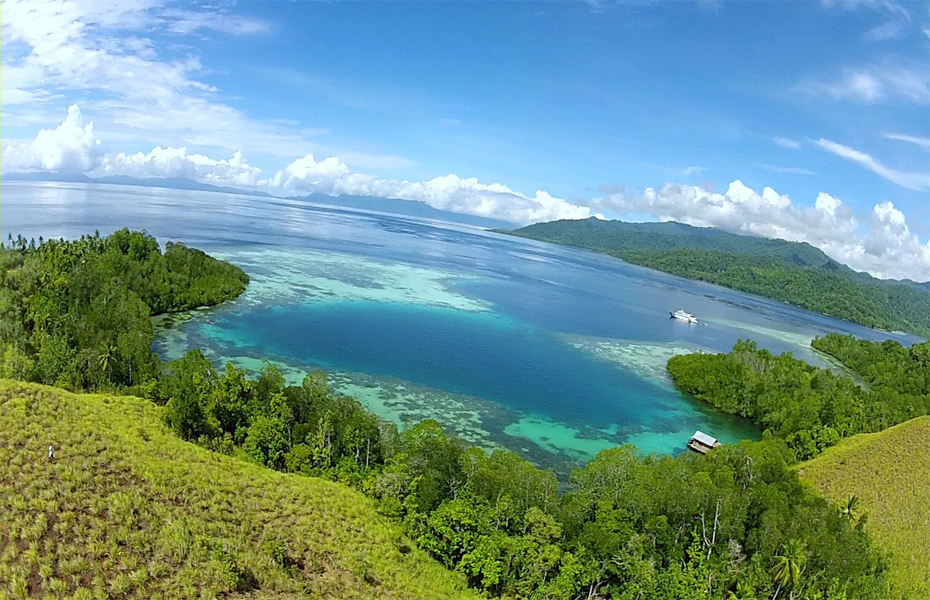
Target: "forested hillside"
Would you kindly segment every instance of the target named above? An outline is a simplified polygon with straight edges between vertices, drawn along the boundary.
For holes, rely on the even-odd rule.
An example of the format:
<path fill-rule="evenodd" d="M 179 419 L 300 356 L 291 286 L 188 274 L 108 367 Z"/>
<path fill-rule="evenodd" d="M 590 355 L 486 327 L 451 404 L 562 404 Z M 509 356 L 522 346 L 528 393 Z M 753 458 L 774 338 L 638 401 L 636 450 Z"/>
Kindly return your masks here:
<path fill-rule="evenodd" d="M 924 396 L 930 395 L 930 343 L 916 344 L 908 348 L 895 341 L 891 340 L 879 343 L 858 339 L 852 336 L 833 333 L 823 337 L 814 339 L 811 343 L 812 347 L 836 358 L 862 377 L 874 388 L 890 393 Z"/>
<path fill-rule="evenodd" d="M 151 351 L 152 335 L 151 315 L 214 305 L 242 294 L 249 277 L 237 267 L 180 244 L 168 243 L 163 254 L 154 238 L 144 233 L 120 230 L 107 237 L 87 236 L 75 241 L 49 240 L 37 244 L 19 238 L 0 248 L 0 377 L 12 377 L 75 389 L 91 389 L 139 384 L 156 376 L 160 364 Z"/>
<path fill-rule="evenodd" d="M 863 390 L 849 379 L 812 366 L 787 354 L 776 356 L 748 341 L 740 341 L 729 354 L 692 354 L 673 357 L 668 363 L 668 372 L 680 389 L 729 413 L 747 417 L 785 440 L 800 460 L 811 458 L 845 437 L 861 433 L 876 432 L 910 419 L 930 413 L 930 341 L 906 348 L 896 341 L 873 342 L 833 334 L 812 343 L 814 347 L 835 356 L 870 382 L 869 390 Z"/>
<path fill-rule="evenodd" d="M 590 218 L 586 220 L 566 220 L 536 224 L 504 233 L 537 240 L 573 246 L 611 255 L 631 263 L 756 294 L 871 327 L 909 332 L 930 337 L 930 290 L 912 282 L 883 281 L 855 271 L 831 259 L 818 249 L 804 243 L 732 234 L 711 228 L 698 228 L 678 223 L 628 223 Z"/>
<path fill-rule="evenodd" d="M 355 400 L 331 393 L 322 374 L 309 374 L 300 386 L 288 386 L 273 366 L 267 366 L 259 379 L 251 380 L 230 364 L 220 373 L 195 350 L 169 366 L 153 391 L 156 402 L 166 404 L 165 420 L 182 436 L 210 448 L 280 470 L 341 481 L 365 491 L 379 502 L 381 511 L 402 523 L 409 537 L 448 568 L 464 573 L 470 585 L 497 597 L 569 599 L 581 596 L 713 599 L 729 591 L 770 595 L 785 584 L 798 593 L 834 590 L 859 599 L 886 595 L 882 555 L 833 507 L 802 486 L 788 464 L 794 458 L 780 442 L 746 443 L 716 450 L 711 456 L 641 457 L 633 446 L 606 450 L 571 476 L 571 492 L 560 496 L 555 475 L 531 465 L 512 452 L 499 449 L 490 455 L 446 435 L 438 422 L 424 421 L 399 432 L 392 425 L 381 423 Z M 771 566 L 782 559 L 806 563 L 811 571 L 794 582 L 773 573 Z"/>

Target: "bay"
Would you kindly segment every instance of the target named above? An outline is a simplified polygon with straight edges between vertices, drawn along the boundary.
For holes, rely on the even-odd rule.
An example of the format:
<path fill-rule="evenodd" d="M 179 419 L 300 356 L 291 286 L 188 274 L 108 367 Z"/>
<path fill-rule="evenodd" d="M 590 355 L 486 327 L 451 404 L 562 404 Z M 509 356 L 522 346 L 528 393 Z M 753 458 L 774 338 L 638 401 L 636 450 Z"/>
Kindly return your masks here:
<path fill-rule="evenodd" d="M 296 384 L 307 370 L 324 369 L 336 389 L 355 397 L 384 418 L 403 426 L 427 417 L 439 420 L 451 432 L 486 448 L 505 447 L 563 474 L 605 447 L 633 443 L 643 452 L 674 453 L 683 451 L 689 435 L 699 428 L 727 442 L 759 438 L 760 432 L 745 420 L 721 414 L 675 391 L 664 370 L 669 356 L 693 351 L 726 352 L 738 339 L 749 338 L 774 352 L 788 352 L 825 368 L 842 369 L 809 349 L 812 337 L 836 330 L 870 339 L 896 338 L 907 344 L 916 338 L 872 330 L 784 304 L 631 265 L 606 256 L 502 235 L 463 225 L 311 204 L 306 201 L 116 185 L 10 182 L 0 186 L 0 234 L 74 238 L 98 229 L 102 235 L 123 227 L 146 230 L 162 241 L 181 241 L 242 266 L 252 281 L 241 298 L 216 308 L 160 318 L 155 350 L 168 360 L 199 347 L 218 364 L 230 360 L 255 373 L 268 359 Z M 703 324 L 695 326 L 668 319 L 669 311 L 680 308 L 696 314 Z"/>

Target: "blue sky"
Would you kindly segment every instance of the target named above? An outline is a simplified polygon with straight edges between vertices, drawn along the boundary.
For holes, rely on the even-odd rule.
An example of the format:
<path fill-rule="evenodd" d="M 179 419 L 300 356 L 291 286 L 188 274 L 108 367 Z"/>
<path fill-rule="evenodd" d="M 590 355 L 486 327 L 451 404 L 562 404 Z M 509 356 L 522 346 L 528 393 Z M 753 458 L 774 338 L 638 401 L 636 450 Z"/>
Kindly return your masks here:
<path fill-rule="evenodd" d="M 3 0 L 2 137 L 4 170 L 81 170 L 91 174 L 174 175 L 283 193 L 366 193 L 420 200 L 441 208 L 523 222 L 598 214 L 613 218 L 670 219 L 813 243 L 844 262 L 879 275 L 930 279 L 930 7 L 927 3 L 859 2 L 376 3 L 256 2 L 206 5 L 137 0 L 61 3 L 58 10 L 40 2 Z"/>

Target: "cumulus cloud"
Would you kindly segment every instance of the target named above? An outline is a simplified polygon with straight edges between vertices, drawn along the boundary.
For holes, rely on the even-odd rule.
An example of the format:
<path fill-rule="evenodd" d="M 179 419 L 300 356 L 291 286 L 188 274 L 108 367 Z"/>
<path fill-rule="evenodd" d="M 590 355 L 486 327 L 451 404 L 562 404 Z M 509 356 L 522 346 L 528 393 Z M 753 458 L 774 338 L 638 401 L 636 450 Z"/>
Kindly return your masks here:
<path fill-rule="evenodd" d="M 340 182 L 351 173 L 347 165 L 335 157 L 330 157 L 318 162 L 311 153 L 290 163 L 287 167 L 276 174 L 273 182 L 275 186 L 287 189 L 293 189 L 305 191 L 319 191 L 325 193 L 337 193 L 336 188 Z"/>
<path fill-rule="evenodd" d="M 197 55 L 181 45 L 155 44 L 150 38 L 218 32 L 225 34 L 260 34 L 270 29 L 262 22 L 230 16 L 221 5 L 201 4 L 196 12 L 172 8 L 163 0 L 58 0 L 52 3 L 32 0 L 3 0 L 0 27 L 3 45 L 2 79 L 3 119 L 24 120 L 71 90 L 94 97 L 82 107 L 95 115 L 99 131 L 120 135 L 123 140 L 144 141 L 157 134 L 160 141 L 177 146 L 211 146 L 233 151 L 242 148 L 267 155 L 291 158 L 313 148 L 309 133 L 281 124 L 254 119 L 221 100 L 217 89 L 198 79 L 205 71 Z"/>
<path fill-rule="evenodd" d="M 337 195 L 363 195 L 423 202 L 437 209 L 499 219 L 521 224 L 545 220 L 586 218 L 594 215 L 589 207 L 574 204 L 540 190 L 533 196 L 527 196 L 499 183 L 484 184 L 475 178 L 462 178 L 454 174 L 439 177 L 423 182 L 379 178 L 372 175 L 351 172 L 344 163 L 333 157 L 317 162 L 311 154 L 295 161 L 275 175 L 272 184 L 282 189 Z"/>
<path fill-rule="evenodd" d="M 875 206 L 870 216 L 870 224 L 868 232 L 862 244 L 853 248 L 856 253 L 855 260 L 866 270 L 880 276 L 907 277 L 921 281 L 930 280 L 930 242 L 921 244 L 917 235 L 909 231 L 904 214 L 889 201 L 885 201 Z"/>
<path fill-rule="evenodd" d="M 908 229 L 903 213 L 887 201 L 876 206 L 871 215 L 866 233 L 860 234 L 860 223 L 851 209 L 839 199 L 827 193 L 819 193 L 813 206 L 798 207 L 787 197 L 766 186 L 760 193 L 737 180 L 731 183 L 725 193 L 715 193 L 698 186 L 669 184 L 657 189 L 649 188 L 641 195 L 618 193 L 594 201 L 595 208 L 615 211 L 621 214 L 648 213 L 663 221 L 672 220 L 702 227 L 717 227 L 726 231 L 808 243 L 821 249 L 829 256 L 854 268 L 885 278 L 910 278 L 923 281 L 930 280 L 930 242 L 922 245 L 917 236 Z"/>
<path fill-rule="evenodd" d="M 184 178 L 216 185 L 258 189 L 280 194 L 318 193 L 332 195 L 364 195 L 422 202 L 440 210 L 486 217 L 522 224 L 545 220 L 586 218 L 594 215 L 589 207 L 570 202 L 541 190 L 530 197 L 499 183 L 483 183 L 474 178 L 464 178 L 451 174 L 420 182 L 384 178 L 352 171 L 346 162 L 334 156 L 318 160 L 311 153 L 296 159 L 271 177 L 264 176 L 260 168 L 250 165 L 241 152 L 237 150 L 230 159 L 217 159 L 198 153 L 191 153 L 184 147 L 157 147 L 149 152 L 103 154 L 99 149 L 100 142 L 93 133 L 92 124 L 84 125 L 79 107 L 71 106 L 66 120 L 57 129 L 41 131 L 34 141 L 9 146 L 3 153 L 3 169 L 11 171 L 38 170 L 66 170 L 87 172 L 92 176 L 119 175 L 140 178 Z"/>
<path fill-rule="evenodd" d="M 31 171 L 35 170 L 66 171 L 77 171 L 82 172 L 94 169 L 101 155 L 100 141 L 93 132 L 93 123 L 85 124 L 78 105 L 71 105 L 68 110 L 68 116 L 56 129 L 42 129 L 33 141 L 29 142 L 9 145 L 3 150 L 3 170 Z"/>
<path fill-rule="evenodd" d="M 673 220 L 699 226 L 712 226 L 734 232 L 810 243 L 837 260 L 878 276 L 930 280 L 930 242 L 924 244 L 908 229 L 903 213 L 887 201 L 876 206 L 865 224 L 841 200 L 825 192 L 818 195 L 812 207 L 798 207 L 787 197 L 766 186 L 760 193 L 736 180 L 721 194 L 705 187 L 670 183 L 637 196 L 619 187 L 601 188 L 605 196 L 581 205 L 539 190 L 529 196 L 500 183 L 487 183 L 450 174 L 423 181 L 396 180 L 353 171 L 346 162 L 336 157 L 319 159 L 308 153 L 268 177 L 237 151 L 228 159 L 217 159 L 179 147 L 157 147 L 146 153 L 103 153 L 91 123 L 85 124 L 79 108 L 72 105 L 65 120 L 58 128 L 41 130 L 34 140 L 10 145 L 2 152 L 4 170 L 72 170 L 88 172 L 91 176 L 124 175 L 135 177 L 183 177 L 205 183 L 263 190 L 280 195 L 315 193 L 334 195 L 365 195 L 422 202 L 441 210 L 499 219 L 519 224 L 560 219 L 603 217 L 602 212 L 650 214 L 661 220 Z M 850 159 L 867 164 L 866 155 L 847 148 Z"/>
<path fill-rule="evenodd" d="M 214 159 L 199 153 L 188 153 L 186 148 L 157 147 L 148 153 L 139 152 L 134 154 L 109 154 L 102 157 L 98 166 L 91 174 L 95 176 L 121 175 L 139 178 L 185 178 L 210 184 L 254 188 L 264 185 L 259 168 L 250 166 L 239 150 L 229 159 Z"/>
<path fill-rule="evenodd" d="M 856 163 L 884 178 L 904 188 L 919 191 L 930 189 L 930 173 L 915 173 L 896 170 L 888 167 L 864 152 L 855 149 L 829 140 L 820 139 L 815 142 L 821 149 Z"/>

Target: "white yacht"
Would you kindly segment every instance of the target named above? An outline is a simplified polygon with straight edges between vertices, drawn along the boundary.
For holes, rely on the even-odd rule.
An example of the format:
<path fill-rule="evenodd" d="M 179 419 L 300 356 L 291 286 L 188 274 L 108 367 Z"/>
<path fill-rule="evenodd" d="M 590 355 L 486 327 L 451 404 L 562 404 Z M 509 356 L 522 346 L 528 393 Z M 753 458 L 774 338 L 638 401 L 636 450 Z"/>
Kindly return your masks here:
<path fill-rule="evenodd" d="M 694 316 L 680 309 L 674 312 L 670 312 L 671 319 L 672 318 L 688 322 L 689 323 L 698 324 L 698 319 Z"/>

